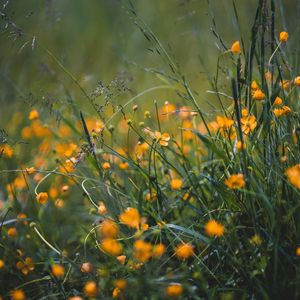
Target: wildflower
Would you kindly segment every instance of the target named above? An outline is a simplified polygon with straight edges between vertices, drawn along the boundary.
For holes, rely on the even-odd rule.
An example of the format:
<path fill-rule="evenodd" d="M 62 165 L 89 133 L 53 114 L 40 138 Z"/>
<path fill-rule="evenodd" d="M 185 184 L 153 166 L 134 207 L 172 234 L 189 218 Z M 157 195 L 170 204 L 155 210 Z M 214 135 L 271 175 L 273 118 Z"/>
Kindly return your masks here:
<path fill-rule="evenodd" d="M 275 108 L 273 111 L 274 115 L 277 117 L 281 117 L 286 115 L 290 113 L 291 113 L 291 109 L 287 106 L 283 106 L 282 108 Z"/>
<path fill-rule="evenodd" d="M 298 164 L 289 168 L 285 171 L 285 175 L 286 175 L 290 183 L 296 187 L 296 188 L 300 189 L 300 164 Z"/>
<path fill-rule="evenodd" d="M 79 296 L 71 296 L 73 297 L 69 297 L 68 300 L 83 300 L 83 298 Z"/>
<path fill-rule="evenodd" d="M 175 250 L 175 253 L 178 258 L 184 260 L 188 258 L 194 254 L 193 247 L 191 244 L 187 243 L 182 243 L 178 245 Z"/>
<path fill-rule="evenodd" d="M 220 132 L 223 137 L 227 138 L 232 139 L 236 138 L 236 132 L 234 127 L 233 126 L 234 122 L 232 119 L 228 118 L 225 116 L 217 116 L 216 119 L 216 121 L 220 129 Z"/>
<path fill-rule="evenodd" d="M 105 170 L 109 170 L 111 167 L 109 162 L 105 162 L 102 164 L 102 168 Z"/>
<path fill-rule="evenodd" d="M 181 119 L 186 119 L 190 117 L 191 116 L 192 108 L 188 106 L 183 106 L 179 108 L 179 110 L 178 114 Z"/>
<path fill-rule="evenodd" d="M 279 38 L 280 42 L 287 42 L 288 38 L 289 38 L 289 34 L 287 32 L 283 31 L 281 32 L 280 33 Z"/>
<path fill-rule="evenodd" d="M 262 244 L 262 240 L 261 238 L 258 234 L 254 234 L 251 238 L 251 242 L 256 245 L 258 246 Z"/>
<path fill-rule="evenodd" d="M 256 80 L 252 81 L 251 85 L 251 89 L 254 91 L 258 90 L 259 88 L 259 87 L 256 81 L 254 81 Z"/>
<path fill-rule="evenodd" d="M 117 256 L 117 260 L 118 260 L 120 264 L 124 265 L 126 260 L 126 256 L 124 255 L 119 255 L 121 256 Z"/>
<path fill-rule="evenodd" d="M 97 283 L 93 281 L 89 281 L 85 284 L 84 289 L 84 293 L 85 293 L 87 297 L 96 297 L 98 293 L 98 289 L 96 284 Z"/>
<path fill-rule="evenodd" d="M 273 105 L 278 106 L 280 106 L 281 105 L 283 101 L 280 97 L 276 97 L 273 103 Z"/>
<path fill-rule="evenodd" d="M 147 201 L 151 201 L 152 202 L 157 200 L 157 193 L 155 192 L 150 192 L 152 193 L 147 193 L 145 197 L 146 202 Z"/>
<path fill-rule="evenodd" d="M 17 269 L 21 270 L 21 272 L 25 275 L 27 275 L 29 272 L 34 270 L 34 266 L 33 261 L 30 257 L 26 257 L 24 261 L 18 261 L 16 265 Z"/>
<path fill-rule="evenodd" d="M 256 90 L 255 90 L 252 96 L 253 100 L 260 101 L 264 100 L 266 97 L 266 96 L 262 90 L 258 89 Z"/>
<path fill-rule="evenodd" d="M 48 200 L 48 193 L 46 192 L 42 192 L 40 193 L 36 196 L 36 198 L 37 202 L 41 204 L 45 204 Z"/>
<path fill-rule="evenodd" d="M 124 170 L 128 169 L 129 165 L 127 162 L 122 162 L 119 164 L 119 168 L 122 170 Z"/>
<path fill-rule="evenodd" d="M 140 221 L 141 221 L 140 215 L 137 209 L 136 208 L 128 207 L 119 217 L 120 222 L 121 222 L 128 226 L 129 227 L 136 228 L 138 229 Z"/>
<path fill-rule="evenodd" d="M 175 179 L 177 178 L 173 179 L 172 178 L 171 185 L 170 183 L 172 189 L 175 190 L 180 190 L 182 188 L 183 182 L 181 179 Z"/>
<path fill-rule="evenodd" d="M 163 133 L 162 135 L 159 131 L 155 131 L 154 134 L 155 139 L 158 141 L 161 146 L 168 146 L 168 142 L 170 139 L 170 135 L 167 133 Z"/>
<path fill-rule="evenodd" d="M 21 221 L 19 222 L 26 225 L 27 223 L 27 221 L 22 219 L 26 219 L 27 217 L 28 216 L 24 213 L 19 213 L 17 216 L 18 221 Z"/>
<path fill-rule="evenodd" d="M 7 232 L 7 233 L 9 237 L 14 237 L 12 238 L 17 237 L 18 233 L 17 229 L 14 227 L 12 227 L 8 229 Z"/>
<path fill-rule="evenodd" d="M 65 205 L 65 201 L 62 199 L 58 198 L 55 202 L 55 206 L 60 209 L 61 207 L 62 209 Z"/>
<path fill-rule="evenodd" d="M 101 243 L 101 249 L 108 254 L 112 255 L 113 256 L 119 256 L 121 253 L 123 249 L 122 245 L 116 240 L 111 238 L 105 238 Z"/>
<path fill-rule="evenodd" d="M 116 287 L 116 288 L 113 289 L 112 295 L 113 299 L 114 299 L 118 298 L 121 294 L 121 290 L 120 289 Z"/>
<path fill-rule="evenodd" d="M 235 41 L 232 45 L 231 48 L 231 52 L 235 54 L 239 54 L 241 51 L 240 43 L 239 41 Z"/>
<path fill-rule="evenodd" d="M 294 84 L 297 86 L 300 86 L 300 76 L 297 76 L 294 80 Z"/>
<path fill-rule="evenodd" d="M 161 109 L 160 114 L 160 119 L 163 120 L 168 120 L 170 114 L 172 114 L 176 111 L 176 107 L 175 105 L 170 103 L 167 101 L 166 101 Z"/>
<path fill-rule="evenodd" d="M 65 272 L 65 270 L 63 266 L 59 264 L 53 264 L 51 267 L 51 271 L 54 276 L 58 278 L 60 278 L 64 276 Z"/>
<path fill-rule="evenodd" d="M 33 173 L 37 170 L 33 167 L 29 167 L 31 168 L 27 168 L 25 169 L 28 175 L 34 174 Z"/>
<path fill-rule="evenodd" d="M 246 143 L 241 141 L 237 141 L 236 145 L 236 149 L 239 151 L 243 151 L 242 150 L 246 149 Z"/>
<path fill-rule="evenodd" d="M 290 86 L 290 81 L 288 80 L 282 80 L 280 83 L 281 87 L 285 90 L 288 90 Z"/>
<path fill-rule="evenodd" d="M 99 201 L 98 212 L 100 215 L 105 215 L 107 212 L 106 206 L 105 206 L 104 202 L 101 201 L 100 203 Z"/>
<path fill-rule="evenodd" d="M 252 115 L 250 116 L 244 117 L 240 119 L 242 126 L 242 132 L 246 135 L 247 135 L 255 129 L 257 125 L 256 118 L 256 117 Z"/>
<path fill-rule="evenodd" d="M 3 269 L 5 265 L 4 261 L 1 259 L 0 260 L 0 269 Z"/>
<path fill-rule="evenodd" d="M 124 279 L 121 278 L 119 279 L 114 280 L 114 286 L 120 289 L 120 290 L 125 289 L 127 285 L 127 281 Z"/>
<path fill-rule="evenodd" d="M 181 296 L 183 292 L 183 288 L 181 284 L 177 283 L 172 283 L 168 285 L 166 289 L 166 294 L 168 297 L 175 298 Z"/>
<path fill-rule="evenodd" d="M 136 240 L 134 244 L 134 255 L 136 259 L 140 262 L 144 262 L 148 261 L 151 257 L 152 253 L 152 245 L 149 243 L 142 240 Z"/>
<path fill-rule="evenodd" d="M 93 270 L 93 266 L 90 262 L 86 262 L 82 264 L 81 267 L 81 272 L 86 273 L 91 273 Z"/>
<path fill-rule="evenodd" d="M 99 231 L 102 237 L 107 238 L 113 238 L 117 237 L 119 232 L 119 228 L 117 224 L 112 220 L 108 219 L 105 219 L 101 224 L 99 228 Z"/>
<path fill-rule="evenodd" d="M 249 109 L 243 108 L 241 112 L 242 117 L 247 117 L 249 113 L 248 110 Z"/>
<path fill-rule="evenodd" d="M 297 247 L 296 250 L 296 255 L 299 256 L 300 256 L 300 247 Z"/>
<path fill-rule="evenodd" d="M 164 244 L 160 243 L 160 244 L 155 245 L 153 248 L 152 254 L 154 258 L 159 258 L 163 256 L 166 250 L 166 248 Z"/>
<path fill-rule="evenodd" d="M 223 225 L 214 220 L 209 220 L 205 225 L 205 231 L 207 235 L 213 237 L 213 236 L 218 237 L 220 237 L 224 235 L 224 230 L 225 230 Z"/>
<path fill-rule="evenodd" d="M 35 110 L 31 110 L 29 114 L 29 117 L 28 117 L 30 121 L 37 120 L 39 118 L 39 114 L 37 110 L 33 109 Z"/>
<path fill-rule="evenodd" d="M 239 189 L 243 187 L 244 187 L 245 183 L 244 179 L 243 174 L 233 174 L 227 179 L 225 181 L 226 186 L 231 189 Z"/>
<path fill-rule="evenodd" d="M 1 147 L 3 148 L 0 148 L 0 158 L 2 154 L 3 155 L 5 156 L 3 157 L 10 158 L 13 156 L 14 152 L 14 151 L 9 145 L 5 144 Z"/>
<path fill-rule="evenodd" d="M 14 300 L 25 300 L 26 298 L 24 291 L 20 289 L 16 289 L 16 290 L 10 292 L 11 299 Z"/>

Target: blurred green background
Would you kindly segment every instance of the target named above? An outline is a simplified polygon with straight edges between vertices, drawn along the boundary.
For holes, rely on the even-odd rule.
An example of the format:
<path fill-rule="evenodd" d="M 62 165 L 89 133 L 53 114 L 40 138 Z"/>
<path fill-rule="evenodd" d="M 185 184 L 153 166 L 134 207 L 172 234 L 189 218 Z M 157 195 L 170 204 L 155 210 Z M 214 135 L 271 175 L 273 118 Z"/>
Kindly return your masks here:
<path fill-rule="evenodd" d="M 130 95 L 123 95 L 127 98 L 153 86 L 164 83 L 150 70 L 154 69 L 170 74 L 168 66 L 154 50 L 153 44 L 148 42 L 134 22 L 133 14 L 128 11 L 130 5 L 128 1 L 106 0 L 5 0 L 1 2 L 0 69 L 0 111 L 1 123 L 10 118 L 12 112 L 24 106 L 33 104 L 45 95 L 53 102 L 66 103 L 66 98 L 71 97 L 76 104 L 87 109 L 86 100 L 78 88 L 47 52 L 48 49 L 74 76 L 90 95 L 100 81 L 107 85 L 120 74 L 129 81 Z M 242 34 L 246 42 L 249 36 L 258 1 L 241 0 L 235 1 L 239 16 L 239 27 L 234 16 L 232 0 L 213 0 L 209 1 L 199 0 L 134 0 L 132 3 L 139 17 L 152 29 L 188 79 L 193 89 L 198 92 L 197 101 L 205 103 L 210 100 L 205 91 L 208 87 L 207 75 L 198 57 L 202 58 L 211 74 L 215 73 L 217 57 L 220 52 L 217 47 L 217 41 L 211 30 L 214 19 L 218 32 L 228 46 Z M 299 24 L 296 12 L 300 5 L 297 0 L 278 1 L 277 20 L 277 32 L 284 29 L 295 35 Z M 150 103 L 155 98 L 178 102 L 174 93 L 161 90 L 143 97 L 142 101 Z M 120 96 L 117 101 L 124 101 Z"/>

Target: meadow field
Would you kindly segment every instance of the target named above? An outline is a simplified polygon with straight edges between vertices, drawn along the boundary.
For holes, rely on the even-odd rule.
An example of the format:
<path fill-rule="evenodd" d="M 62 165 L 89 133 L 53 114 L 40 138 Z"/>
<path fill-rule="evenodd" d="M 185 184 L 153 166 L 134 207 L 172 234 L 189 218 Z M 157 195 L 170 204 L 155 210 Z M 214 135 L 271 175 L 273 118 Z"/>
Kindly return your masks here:
<path fill-rule="evenodd" d="M 300 0 L 53 0 L 0 0 L 0 300 L 59 299 L 75 300 L 96 299 L 146 300 L 173 299 L 221 300 L 300 299 Z"/>

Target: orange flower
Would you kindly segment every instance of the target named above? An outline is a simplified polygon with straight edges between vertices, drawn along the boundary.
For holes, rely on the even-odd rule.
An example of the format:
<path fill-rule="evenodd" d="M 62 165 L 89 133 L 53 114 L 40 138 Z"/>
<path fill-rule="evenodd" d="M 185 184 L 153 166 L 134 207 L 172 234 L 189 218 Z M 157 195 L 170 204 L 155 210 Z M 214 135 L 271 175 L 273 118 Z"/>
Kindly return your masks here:
<path fill-rule="evenodd" d="M 119 279 L 114 280 L 114 286 L 120 289 L 120 290 L 125 289 L 127 285 L 127 281 L 124 279 L 121 278 Z"/>
<path fill-rule="evenodd" d="M 178 245 L 175 250 L 175 253 L 178 258 L 184 260 L 190 257 L 194 254 L 193 247 L 191 244 L 187 243 L 182 243 Z"/>
<path fill-rule="evenodd" d="M 11 299 L 14 300 L 25 300 L 26 298 L 25 293 L 22 291 L 24 290 L 18 289 L 15 290 L 10 292 Z"/>
<path fill-rule="evenodd" d="M 182 295 L 183 291 L 183 288 L 181 284 L 177 283 L 172 283 L 168 285 L 166 289 L 166 295 L 171 298 L 176 298 Z"/>
<path fill-rule="evenodd" d="M 280 33 L 279 38 L 280 42 L 287 42 L 287 41 L 289 37 L 288 33 L 284 31 L 283 31 L 281 32 Z"/>
<path fill-rule="evenodd" d="M 296 255 L 299 256 L 300 256 L 300 247 L 297 247 L 296 250 Z"/>
<path fill-rule="evenodd" d="M 294 84 L 297 86 L 300 86 L 300 76 L 297 76 L 294 80 Z"/>
<path fill-rule="evenodd" d="M 36 173 L 36 169 L 33 167 L 29 167 L 31 168 L 27 168 L 25 169 L 28 175 L 30 175 L 34 173 L 35 171 Z"/>
<path fill-rule="evenodd" d="M 153 248 L 153 254 L 152 252 L 153 257 L 158 258 L 162 257 L 166 250 L 166 248 L 164 244 L 161 243 L 156 245 Z"/>
<path fill-rule="evenodd" d="M 231 189 L 239 189 L 245 186 L 245 182 L 244 179 L 243 174 L 233 174 L 227 179 L 225 181 L 226 186 Z"/>
<path fill-rule="evenodd" d="M 232 45 L 231 48 L 231 52 L 235 54 L 239 54 L 241 52 L 241 48 L 240 43 L 239 41 L 235 41 Z"/>
<path fill-rule="evenodd" d="M 266 97 L 266 96 L 262 90 L 258 89 L 256 90 L 255 90 L 252 96 L 253 98 L 253 100 L 257 101 L 261 101 L 265 99 Z"/>
<path fill-rule="evenodd" d="M 65 270 L 63 266 L 59 264 L 53 264 L 51 267 L 51 271 L 54 276 L 58 278 L 60 278 L 64 276 L 65 272 Z"/>
<path fill-rule="evenodd" d="M 119 256 L 121 253 L 123 249 L 122 244 L 120 244 L 117 240 L 110 238 L 105 238 L 101 243 L 101 247 L 104 252 L 113 256 Z"/>
<path fill-rule="evenodd" d="M 142 240 L 136 240 L 134 244 L 134 255 L 136 259 L 140 262 L 144 262 L 148 261 L 151 257 L 152 253 L 152 245 L 149 243 Z"/>
<path fill-rule="evenodd" d="M 259 88 L 259 87 L 256 81 L 254 81 L 256 80 L 252 81 L 251 85 L 251 89 L 254 91 L 258 90 Z"/>
<path fill-rule="evenodd" d="M 276 97 L 273 103 L 273 105 L 278 106 L 282 104 L 283 102 L 283 101 L 280 97 Z"/>
<path fill-rule="evenodd" d="M 246 149 L 246 143 L 241 141 L 237 141 L 236 145 L 236 149 L 239 151 L 243 151 L 242 150 Z"/>
<path fill-rule="evenodd" d="M 35 120 L 39 118 L 39 114 L 37 110 L 33 109 L 35 110 L 31 110 L 29 114 L 29 117 L 28 117 L 30 121 L 31 121 Z"/>
<path fill-rule="evenodd" d="M 209 220 L 205 225 L 205 230 L 206 234 L 210 236 L 214 236 L 219 237 L 224 235 L 224 226 L 216 221 L 214 220 Z"/>
<path fill-rule="evenodd" d="M 107 212 L 106 206 L 105 206 L 104 202 L 100 201 L 99 204 L 98 209 L 98 213 L 101 215 L 105 215 Z"/>
<path fill-rule="evenodd" d="M 0 156 L 1 154 L 5 156 L 3 157 L 10 158 L 13 156 L 14 152 L 14 151 L 9 145 L 5 144 L 1 147 L 3 148 L 0 148 Z"/>
<path fill-rule="evenodd" d="M 87 297 L 96 297 L 98 293 L 98 290 L 96 282 L 93 281 L 89 281 L 85 284 L 84 289 L 84 293 L 85 293 Z"/>
<path fill-rule="evenodd" d="M 102 164 L 102 168 L 105 170 L 109 170 L 111 167 L 109 162 L 105 162 Z"/>
<path fill-rule="evenodd" d="M 118 298 L 121 294 L 121 290 L 120 289 L 116 287 L 116 288 L 113 289 L 112 295 L 113 299 L 114 299 Z"/>
<path fill-rule="evenodd" d="M 7 232 L 7 233 L 9 237 L 14 237 L 12 238 L 17 237 L 18 233 L 17 229 L 14 227 L 12 227 L 8 229 Z"/>
<path fill-rule="evenodd" d="M 25 275 L 27 275 L 29 272 L 34 270 L 34 265 L 32 259 L 30 257 L 26 257 L 24 261 L 18 261 L 16 265 L 17 269 L 21 270 L 21 272 Z"/>
<path fill-rule="evenodd" d="M 240 119 L 242 126 L 242 132 L 246 135 L 247 135 L 255 129 L 257 125 L 256 118 L 256 117 L 252 115 L 250 116 L 244 117 Z"/>
<path fill-rule="evenodd" d="M 170 135 L 167 133 L 163 133 L 162 135 L 159 131 L 155 131 L 154 134 L 155 139 L 159 142 L 160 145 L 164 146 L 168 146 L 168 142 L 170 139 Z"/>
<path fill-rule="evenodd" d="M 48 193 L 46 192 L 42 192 L 40 193 L 36 196 L 36 198 L 37 202 L 41 204 L 45 204 L 48 200 Z"/>
<path fill-rule="evenodd" d="M 281 87 L 285 90 L 289 89 L 290 85 L 290 81 L 288 80 L 282 80 L 280 83 Z"/>
<path fill-rule="evenodd" d="M 285 175 L 286 175 L 290 183 L 296 187 L 296 188 L 300 189 L 300 164 L 298 164 L 289 168 L 285 171 Z"/>
<path fill-rule="evenodd" d="M 129 165 L 127 162 L 121 162 L 120 164 L 119 162 L 119 167 L 121 170 L 125 170 L 128 169 Z"/>
<path fill-rule="evenodd" d="M 115 238 L 117 237 L 119 232 L 119 228 L 117 224 L 112 220 L 108 219 L 105 219 L 101 224 L 99 228 L 99 231 L 102 237 L 107 238 Z"/>
<path fill-rule="evenodd" d="M 173 179 L 172 178 L 171 185 L 170 183 L 172 189 L 175 190 L 180 190 L 182 188 L 183 182 L 181 179 L 175 179 L 177 178 Z"/>
<path fill-rule="evenodd" d="M 121 256 L 117 256 L 117 260 L 118 260 L 120 264 L 124 265 L 126 260 L 126 256 L 124 255 L 119 255 Z"/>
<path fill-rule="evenodd" d="M 120 222 L 121 222 L 130 227 L 138 229 L 139 225 L 141 220 L 140 215 L 137 209 L 136 208 L 128 207 L 119 217 Z"/>

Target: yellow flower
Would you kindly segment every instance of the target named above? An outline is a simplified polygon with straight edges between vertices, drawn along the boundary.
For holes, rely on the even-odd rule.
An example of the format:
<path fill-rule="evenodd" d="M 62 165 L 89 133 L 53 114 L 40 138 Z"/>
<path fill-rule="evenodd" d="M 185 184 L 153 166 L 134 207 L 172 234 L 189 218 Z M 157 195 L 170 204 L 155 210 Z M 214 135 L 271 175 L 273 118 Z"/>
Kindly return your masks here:
<path fill-rule="evenodd" d="M 283 101 L 280 97 L 276 97 L 276 98 L 273 103 L 273 105 L 279 106 L 280 105 L 284 102 Z"/>
<path fill-rule="evenodd" d="M 105 162 L 102 164 L 102 168 L 105 170 L 109 170 L 111 167 L 109 162 Z"/>
<path fill-rule="evenodd" d="M 108 219 L 105 219 L 101 224 L 99 228 L 99 231 L 102 237 L 107 238 L 115 238 L 117 237 L 119 232 L 119 228 L 117 224 L 112 220 Z"/>
<path fill-rule="evenodd" d="M 51 271 L 54 276 L 58 278 L 60 278 L 64 276 L 65 272 L 65 270 L 63 266 L 59 264 L 53 264 L 51 267 Z"/>
<path fill-rule="evenodd" d="M 35 110 L 31 110 L 29 114 L 29 117 L 28 117 L 30 121 L 31 121 L 35 120 L 39 118 L 39 114 L 37 110 L 33 109 Z"/>
<path fill-rule="evenodd" d="M 193 247 L 191 244 L 187 243 L 182 243 L 178 245 L 175 250 L 175 253 L 178 258 L 184 260 L 190 257 L 194 254 Z"/>
<path fill-rule="evenodd" d="M 291 109 L 287 106 L 283 106 L 282 108 L 275 108 L 273 111 L 274 115 L 277 117 L 281 117 L 286 115 L 290 113 L 291 113 Z"/>
<path fill-rule="evenodd" d="M 256 81 L 254 81 L 256 80 L 252 81 L 251 85 L 251 89 L 254 91 L 258 90 L 259 88 L 259 87 Z"/>
<path fill-rule="evenodd" d="M 246 135 L 247 135 L 255 129 L 257 125 L 256 118 L 256 117 L 252 115 L 250 116 L 244 117 L 240 119 L 242 126 L 242 132 Z"/>
<path fill-rule="evenodd" d="M 126 256 L 124 255 L 119 255 L 121 256 L 117 256 L 117 259 L 120 264 L 124 265 L 126 261 Z"/>
<path fill-rule="evenodd" d="M 40 193 L 36 196 L 36 198 L 37 202 L 41 204 L 45 204 L 48 200 L 48 193 L 46 192 L 42 192 Z"/>
<path fill-rule="evenodd" d="M 261 101 L 265 99 L 266 97 L 266 96 L 262 90 L 258 89 L 256 90 L 255 90 L 252 96 L 253 98 L 253 100 L 257 101 Z"/>
<path fill-rule="evenodd" d="M 16 267 L 25 275 L 27 275 L 29 272 L 34 270 L 34 265 L 32 259 L 30 257 L 26 257 L 24 261 L 21 261 L 17 262 Z"/>
<path fill-rule="evenodd" d="M 121 290 L 118 288 L 114 288 L 112 294 L 113 299 L 114 299 L 118 298 L 121 294 Z"/>
<path fill-rule="evenodd" d="M 128 169 L 129 165 L 127 162 L 121 162 L 120 164 L 119 162 L 119 167 L 121 170 L 125 170 Z"/>
<path fill-rule="evenodd" d="M 240 43 L 239 41 L 235 41 L 232 45 L 231 48 L 231 52 L 235 54 L 239 54 L 241 51 Z"/>
<path fill-rule="evenodd" d="M 1 259 L 0 260 L 0 269 L 3 269 L 5 265 L 4 261 Z"/>
<path fill-rule="evenodd" d="M 287 42 L 287 41 L 289 37 L 288 33 L 284 31 L 283 31 L 281 32 L 280 33 L 279 38 L 280 42 Z"/>
<path fill-rule="evenodd" d="M 35 171 L 36 173 L 36 169 L 34 167 L 30 167 L 25 169 L 28 175 L 30 175 L 34 173 Z"/>
<path fill-rule="evenodd" d="M 107 212 L 106 206 L 105 206 L 104 202 L 101 201 L 100 203 L 99 201 L 98 212 L 100 215 L 105 215 Z"/>
<path fill-rule="evenodd" d="M 294 84 L 297 86 L 300 86 L 300 76 L 297 76 L 294 80 Z"/>
<path fill-rule="evenodd" d="M 183 182 L 181 179 L 172 179 L 171 184 L 170 184 L 172 189 L 175 190 L 180 190 L 182 188 Z"/>
<path fill-rule="evenodd" d="M 224 230 L 225 230 L 223 225 L 214 220 L 209 220 L 205 225 L 205 230 L 206 234 L 212 237 L 214 236 L 219 237 L 224 235 Z"/>
<path fill-rule="evenodd" d="M 1 147 L 3 148 L 0 148 L 0 158 L 3 154 L 5 156 L 3 157 L 10 158 L 13 156 L 14 152 L 14 151 L 9 145 L 5 144 Z"/>
<path fill-rule="evenodd" d="M 246 143 L 241 141 L 238 141 L 236 144 L 236 148 L 238 151 L 242 151 L 242 150 L 246 149 Z"/>
<path fill-rule="evenodd" d="M 25 300 L 26 298 L 25 293 L 22 291 L 24 290 L 18 289 L 15 290 L 10 292 L 11 299 L 14 300 Z"/>
<path fill-rule="evenodd" d="M 256 234 L 251 237 L 251 242 L 256 245 L 258 246 L 262 244 L 262 240 L 260 236 L 257 234 Z"/>
<path fill-rule="evenodd" d="M 113 256 L 119 256 L 121 253 L 123 249 L 122 244 L 120 244 L 117 240 L 110 238 L 105 238 L 101 243 L 101 249 L 105 252 Z"/>
<path fill-rule="evenodd" d="M 85 284 L 84 289 L 84 293 L 85 293 L 87 297 L 96 297 L 98 293 L 98 289 L 96 284 L 97 283 L 93 281 L 89 281 Z"/>
<path fill-rule="evenodd" d="M 296 188 L 300 189 L 300 164 L 298 164 L 296 165 L 291 167 L 286 170 L 285 173 L 290 183 L 296 187 Z"/>
<path fill-rule="evenodd" d="M 138 229 L 141 220 L 140 215 L 137 209 L 136 208 L 128 207 L 119 217 L 120 222 L 121 222 L 130 227 Z"/>
<path fill-rule="evenodd" d="M 227 179 L 225 181 L 226 186 L 231 189 L 239 189 L 245 186 L 245 182 L 244 179 L 243 174 L 233 174 Z"/>
<path fill-rule="evenodd" d="M 181 284 L 177 283 L 172 283 L 168 285 L 166 289 L 166 295 L 171 298 L 175 298 L 181 296 L 183 292 L 183 288 Z"/>
<path fill-rule="evenodd" d="M 149 243 L 142 240 L 136 240 L 134 244 L 134 255 L 136 259 L 140 262 L 144 262 L 148 261 L 151 257 L 152 253 L 152 245 Z"/>
<path fill-rule="evenodd" d="M 300 247 L 297 247 L 296 250 L 296 255 L 299 256 L 300 256 Z"/>
<path fill-rule="evenodd" d="M 163 133 L 162 135 L 159 131 L 155 131 L 154 134 L 155 139 L 159 142 L 160 145 L 164 146 L 168 146 L 168 142 L 170 139 L 170 135 L 167 133 Z"/>

